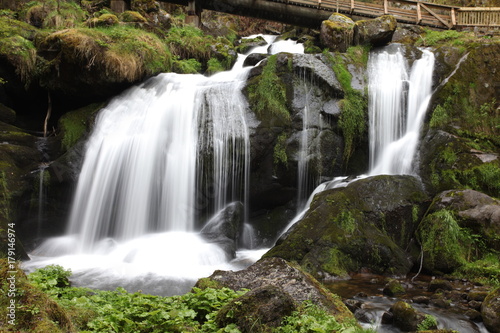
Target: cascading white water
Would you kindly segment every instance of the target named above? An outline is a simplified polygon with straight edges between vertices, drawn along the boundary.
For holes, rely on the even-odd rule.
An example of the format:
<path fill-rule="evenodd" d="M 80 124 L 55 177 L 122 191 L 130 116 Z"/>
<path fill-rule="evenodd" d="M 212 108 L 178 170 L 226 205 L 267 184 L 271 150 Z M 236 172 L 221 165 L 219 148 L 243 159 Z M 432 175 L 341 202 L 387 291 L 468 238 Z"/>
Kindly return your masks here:
<path fill-rule="evenodd" d="M 234 200 L 242 201 L 248 208 L 249 158 L 250 153 L 248 119 L 254 117 L 246 113 L 247 107 L 241 89 L 251 68 L 242 68 L 244 57 L 240 56 L 232 71 L 220 73 L 210 77 L 195 75 L 161 74 L 115 98 L 98 116 L 94 130 L 88 142 L 76 192 L 67 236 L 50 239 L 30 254 L 33 260 L 23 265 L 28 271 L 49 264 L 59 264 L 72 269 L 74 284 L 104 289 L 122 286 L 130 290 L 141 288 L 144 292 L 167 295 L 187 292 L 198 278 L 209 275 L 216 269 L 235 269 L 250 264 L 262 255 L 262 251 L 239 251 L 235 260 L 228 262 L 226 252 L 216 243 L 208 242 L 196 231 L 197 217 L 216 212 Z M 252 234 L 247 226 L 243 239 L 249 248 L 253 240 L 244 238 Z M 265 50 L 261 46 L 257 52 Z"/>
<path fill-rule="evenodd" d="M 411 69 L 411 73 L 408 73 L 406 61 L 398 47 L 395 53 L 387 51 L 377 52 L 370 55 L 369 64 L 369 108 L 370 176 L 382 174 L 412 174 L 412 164 L 419 139 L 420 132 L 431 95 L 433 70 L 434 66 L 434 54 L 428 50 L 423 50 L 421 58 L 415 61 Z"/>

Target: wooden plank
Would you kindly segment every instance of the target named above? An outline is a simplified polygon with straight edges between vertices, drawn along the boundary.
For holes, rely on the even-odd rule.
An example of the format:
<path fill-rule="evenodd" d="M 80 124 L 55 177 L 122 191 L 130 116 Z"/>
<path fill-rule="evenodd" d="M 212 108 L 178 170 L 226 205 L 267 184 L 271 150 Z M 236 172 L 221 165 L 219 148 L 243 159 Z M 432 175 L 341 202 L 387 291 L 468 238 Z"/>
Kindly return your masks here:
<path fill-rule="evenodd" d="M 423 4 L 421 4 L 422 8 L 423 8 L 429 12 L 432 15 L 436 18 L 442 23 L 449 28 L 451 28 L 450 24 L 444 20 L 425 5 Z"/>
<path fill-rule="evenodd" d="M 388 4 L 387 0 L 384 0 L 383 6 L 384 4 L 384 14 L 388 14 Z"/>
<path fill-rule="evenodd" d="M 451 22 L 452 26 L 456 26 L 456 21 L 455 10 L 453 7 L 451 10 Z"/>

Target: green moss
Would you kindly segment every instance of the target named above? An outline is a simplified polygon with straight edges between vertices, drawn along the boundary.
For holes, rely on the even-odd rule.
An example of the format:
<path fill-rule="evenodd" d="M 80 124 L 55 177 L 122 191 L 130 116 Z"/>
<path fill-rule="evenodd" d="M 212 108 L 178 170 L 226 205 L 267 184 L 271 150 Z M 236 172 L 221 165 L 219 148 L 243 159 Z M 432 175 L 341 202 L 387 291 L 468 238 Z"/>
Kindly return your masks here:
<path fill-rule="evenodd" d="M 28 1 L 23 7 L 20 13 L 20 17 L 24 20 L 42 28 L 55 29 L 73 28 L 81 24 L 86 19 L 86 12 L 75 2 L 71 1 L 49 0 Z"/>
<path fill-rule="evenodd" d="M 325 259 L 323 264 L 321 264 L 321 269 L 326 272 L 334 276 L 348 276 L 348 273 L 346 265 L 348 263 L 352 260 L 346 256 L 343 252 L 336 248 L 330 248 Z"/>
<path fill-rule="evenodd" d="M 210 75 L 219 72 L 226 70 L 225 66 L 216 58 L 210 58 L 207 63 L 207 68 L 206 73 Z"/>
<path fill-rule="evenodd" d="M 424 317 L 423 321 L 419 323 L 417 327 L 418 331 L 422 331 L 429 330 L 437 328 L 437 320 L 434 316 L 427 314 Z"/>
<path fill-rule="evenodd" d="M 148 21 L 139 13 L 135 11 L 125 11 L 120 15 L 120 19 L 124 22 L 137 23 L 144 23 Z"/>
<path fill-rule="evenodd" d="M 424 46 L 429 47 L 433 46 L 452 45 L 463 45 L 472 41 L 470 40 L 475 40 L 474 34 L 470 32 L 460 32 L 456 30 L 436 30 L 426 29 L 425 34 L 421 36 L 421 39 L 415 44 L 418 46 Z"/>
<path fill-rule="evenodd" d="M 249 96 L 249 102 L 253 109 L 261 119 L 269 119 L 269 117 L 275 118 L 271 121 L 271 123 L 287 125 L 290 124 L 291 120 L 290 114 L 286 104 L 287 98 L 285 85 L 277 74 L 277 55 L 271 55 L 268 59 L 256 84 L 253 84 L 248 87 Z"/>
<path fill-rule="evenodd" d="M 344 99 L 340 101 L 340 105 L 342 112 L 339 121 L 339 125 L 342 131 L 344 138 L 344 150 L 343 159 L 345 164 L 347 164 L 355 149 L 356 145 L 364 135 L 367 127 L 367 110 L 368 104 L 366 95 L 352 88 L 351 84 L 352 76 L 347 68 L 346 60 L 339 54 L 332 55 L 329 51 L 323 53 L 331 64 L 336 76 L 340 83 L 345 93 Z M 351 49 L 351 54 L 355 54 L 355 61 L 366 64 L 367 58 L 364 54 L 369 49 L 365 48 Z"/>
<path fill-rule="evenodd" d="M 336 217 L 333 222 L 340 226 L 340 228 L 346 232 L 347 234 L 351 234 L 356 230 L 357 224 L 355 219 L 353 215 L 350 210 L 342 210 Z"/>
<path fill-rule="evenodd" d="M 500 286 L 500 266 L 499 253 L 493 252 L 492 253 L 488 253 L 478 260 L 469 262 L 463 266 L 458 269 L 455 273 L 458 277 L 462 277 L 474 281 L 480 282 L 483 284 L 491 285 L 496 287 Z"/>
<path fill-rule="evenodd" d="M 471 253 L 479 253 L 481 246 L 481 241 L 467 229 L 461 228 L 454 213 L 448 210 L 443 209 L 428 215 L 424 218 L 418 229 L 418 234 L 424 253 L 424 260 L 428 268 L 432 269 L 443 270 L 450 272 L 456 269 L 461 269 L 471 258 Z"/>
<path fill-rule="evenodd" d="M 288 166 L 288 157 L 286 151 L 286 145 L 287 135 L 286 133 L 282 133 L 278 136 L 276 144 L 274 148 L 274 163 L 275 167 L 281 164 L 282 165 L 287 168 Z"/>
<path fill-rule="evenodd" d="M 196 286 L 196 287 L 202 290 L 208 288 L 219 289 L 223 288 L 222 284 L 219 282 L 210 278 L 201 278 L 197 281 Z"/>
<path fill-rule="evenodd" d="M 100 110 L 103 105 L 101 104 L 92 104 L 88 106 L 65 114 L 59 120 L 59 128 L 62 134 L 61 144 L 64 151 L 67 151 L 77 143 L 89 129 L 91 123 L 94 115 Z"/>
<path fill-rule="evenodd" d="M 188 59 L 184 60 L 174 60 L 172 66 L 172 68 L 173 72 L 181 74 L 196 74 L 201 72 L 202 66 L 196 59 Z"/>

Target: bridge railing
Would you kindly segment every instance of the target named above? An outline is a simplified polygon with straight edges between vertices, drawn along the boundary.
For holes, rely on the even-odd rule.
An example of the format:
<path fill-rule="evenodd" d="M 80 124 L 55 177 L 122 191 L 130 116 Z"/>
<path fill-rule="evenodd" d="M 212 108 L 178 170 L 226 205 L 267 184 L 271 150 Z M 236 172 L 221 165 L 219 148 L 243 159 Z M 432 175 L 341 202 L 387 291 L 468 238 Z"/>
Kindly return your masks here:
<path fill-rule="evenodd" d="M 311 7 L 336 12 L 372 17 L 388 14 L 393 15 L 400 22 L 424 25 L 450 29 L 458 27 L 479 26 L 495 27 L 500 26 L 500 7 L 464 8 L 453 6 L 441 5 L 422 1 L 408 0 L 379 0 L 375 3 L 350 0 L 268 0 L 270 1 L 279 2 L 292 5 Z"/>

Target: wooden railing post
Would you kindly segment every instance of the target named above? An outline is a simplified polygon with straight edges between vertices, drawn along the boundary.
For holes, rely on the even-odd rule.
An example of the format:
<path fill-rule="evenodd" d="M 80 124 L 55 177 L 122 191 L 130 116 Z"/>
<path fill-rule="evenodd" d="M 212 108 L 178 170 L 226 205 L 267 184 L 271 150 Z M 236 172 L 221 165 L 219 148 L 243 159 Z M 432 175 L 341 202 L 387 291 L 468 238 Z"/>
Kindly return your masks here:
<path fill-rule="evenodd" d="M 388 1 L 386 0 L 384 0 L 384 14 L 388 14 Z"/>
<path fill-rule="evenodd" d="M 417 5 L 417 19 L 416 23 L 419 24 L 420 24 L 420 23 L 422 19 L 421 11 L 420 2 L 418 2 Z"/>
<path fill-rule="evenodd" d="M 452 8 L 451 11 L 451 23 L 454 28 L 456 25 L 456 21 L 455 8 Z"/>
<path fill-rule="evenodd" d="M 351 0 L 350 5 L 350 12 L 352 13 L 354 11 L 355 5 L 355 1 L 353 0 Z"/>

